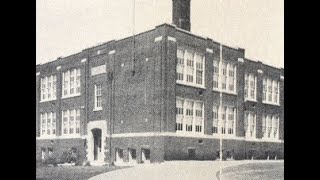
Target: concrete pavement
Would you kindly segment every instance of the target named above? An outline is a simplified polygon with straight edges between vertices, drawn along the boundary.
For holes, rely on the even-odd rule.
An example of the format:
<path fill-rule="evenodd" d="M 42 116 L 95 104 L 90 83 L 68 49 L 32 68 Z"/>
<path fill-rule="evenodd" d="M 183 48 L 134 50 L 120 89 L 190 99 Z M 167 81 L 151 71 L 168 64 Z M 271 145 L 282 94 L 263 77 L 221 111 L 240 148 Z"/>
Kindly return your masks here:
<path fill-rule="evenodd" d="M 167 161 L 159 164 L 146 164 L 138 165 L 134 167 L 130 168 L 117 170 L 98 175 L 94 177 L 90 178 L 90 180 L 102 180 L 106 179 L 119 180 L 144 180 L 148 179 L 157 180 L 161 180 L 165 179 L 170 180 L 181 180 L 179 179 L 188 180 L 200 179 L 206 180 L 210 180 L 217 179 L 216 175 L 219 170 L 220 161 Z M 241 164 L 253 163 L 274 162 L 283 162 L 283 160 L 276 160 L 278 161 L 270 160 L 242 160 L 240 161 L 223 161 L 222 164 L 223 168 L 240 165 Z"/>

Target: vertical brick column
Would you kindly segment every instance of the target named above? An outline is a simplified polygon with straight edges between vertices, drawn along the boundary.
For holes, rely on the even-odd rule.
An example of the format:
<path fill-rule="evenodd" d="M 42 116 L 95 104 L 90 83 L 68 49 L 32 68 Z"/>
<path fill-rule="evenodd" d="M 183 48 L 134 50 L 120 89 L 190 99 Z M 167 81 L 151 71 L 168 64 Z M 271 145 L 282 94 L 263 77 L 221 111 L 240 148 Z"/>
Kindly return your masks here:
<path fill-rule="evenodd" d="M 177 41 L 175 37 L 175 28 L 171 27 L 168 26 L 166 34 L 167 34 L 166 39 L 166 60 L 165 79 L 166 81 L 165 86 L 165 90 L 164 90 L 166 94 L 165 99 L 166 97 L 165 103 L 166 101 L 166 126 L 164 130 L 164 131 L 169 132 L 175 132 L 176 112 L 175 113 L 176 101 L 176 74 L 177 52 Z"/>
<path fill-rule="evenodd" d="M 279 138 L 280 140 L 284 140 L 284 71 L 285 70 L 281 69 L 280 82 L 280 111 L 279 133 Z"/>
<path fill-rule="evenodd" d="M 236 84 L 237 88 L 237 112 L 236 131 L 236 136 L 239 137 L 243 137 L 245 136 L 244 127 L 244 109 L 245 111 L 244 104 L 244 76 L 246 69 L 245 63 L 244 61 L 245 51 L 244 49 L 240 49 L 239 52 L 239 56 L 237 60 L 237 69 L 236 76 L 237 80 Z"/>
<path fill-rule="evenodd" d="M 40 81 L 41 83 L 40 71 L 39 71 L 37 72 L 36 73 L 36 137 L 39 137 L 40 135 L 40 121 L 39 106 L 41 87 Z"/>
<path fill-rule="evenodd" d="M 263 64 L 260 62 L 258 62 L 258 68 L 256 72 L 257 78 L 257 101 L 256 110 L 257 108 L 256 115 L 256 138 L 260 139 L 263 137 L 262 128 L 262 120 L 264 112 L 264 106 L 262 102 L 263 98 L 263 85 L 264 71 Z"/>
<path fill-rule="evenodd" d="M 204 97 L 204 134 L 207 134 L 212 135 L 213 118 L 212 114 L 213 106 L 213 94 L 212 90 L 213 86 L 213 57 L 220 53 L 216 51 L 218 50 L 218 49 L 211 39 L 207 39 L 207 47 L 205 51 L 205 86 L 206 90 L 205 90 L 203 95 Z"/>

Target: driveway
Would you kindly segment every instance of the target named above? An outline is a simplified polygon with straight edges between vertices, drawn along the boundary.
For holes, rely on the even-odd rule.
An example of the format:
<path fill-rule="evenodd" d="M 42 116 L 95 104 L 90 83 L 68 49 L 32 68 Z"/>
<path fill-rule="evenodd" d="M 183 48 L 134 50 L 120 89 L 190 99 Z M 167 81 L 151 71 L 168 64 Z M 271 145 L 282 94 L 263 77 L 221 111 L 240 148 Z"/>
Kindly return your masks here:
<path fill-rule="evenodd" d="M 169 161 L 162 163 L 158 164 L 154 164 L 138 165 L 134 167 L 130 168 L 117 170 L 109 172 L 90 178 L 90 180 L 100 180 L 104 179 L 121 180 L 125 179 L 128 180 L 143 180 L 147 179 L 158 180 L 166 179 L 171 180 L 177 180 L 182 179 L 186 180 L 190 179 L 197 179 L 210 180 L 217 179 L 216 176 L 219 170 L 220 161 Z M 280 162 L 282 161 L 262 160 L 243 160 L 241 161 L 222 161 L 223 168 L 245 164 L 251 163 L 276 162 Z"/>

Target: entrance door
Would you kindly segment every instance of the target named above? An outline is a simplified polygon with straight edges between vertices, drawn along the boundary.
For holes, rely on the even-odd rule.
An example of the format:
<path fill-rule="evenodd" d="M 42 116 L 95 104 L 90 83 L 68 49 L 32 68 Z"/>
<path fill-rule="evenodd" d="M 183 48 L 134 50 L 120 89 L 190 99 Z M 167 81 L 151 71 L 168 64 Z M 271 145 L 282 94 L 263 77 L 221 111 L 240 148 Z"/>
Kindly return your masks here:
<path fill-rule="evenodd" d="M 93 139 L 94 139 L 93 146 L 94 159 L 95 161 L 100 159 L 101 157 L 100 158 L 102 150 L 101 149 L 101 129 L 92 129 Z"/>
<path fill-rule="evenodd" d="M 142 149 L 141 153 L 141 157 L 142 163 L 150 163 L 150 149 Z"/>
<path fill-rule="evenodd" d="M 194 148 L 189 148 L 188 151 L 188 159 L 191 160 L 195 160 L 196 158 L 196 153 Z"/>

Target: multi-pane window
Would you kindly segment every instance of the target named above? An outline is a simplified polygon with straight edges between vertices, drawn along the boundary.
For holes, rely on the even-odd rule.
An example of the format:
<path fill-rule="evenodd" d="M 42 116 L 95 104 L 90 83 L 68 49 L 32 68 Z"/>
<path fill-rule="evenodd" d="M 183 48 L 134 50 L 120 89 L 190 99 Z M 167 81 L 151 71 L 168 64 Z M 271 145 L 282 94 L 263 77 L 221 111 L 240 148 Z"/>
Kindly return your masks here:
<path fill-rule="evenodd" d="M 257 77 L 253 74 L 247 74 L 246 72 L 245 77 L 245 85 L 244 90 L 245 100 L 249 100 L 256 101 L 256 97 L 257 89 L 256 90 L 257 82 Z"/>
<path fill-rule="evenodd" d="M 278 99 L 279 101 L 279 83 L 275 81 L 273 81 L 274 89 L 274 91 L 273 102 L 278 104 L 279 103 Z"/>
<path fill-rule="evenodd" d="M 245 112 L 245 136 L 248 138 L 256 138 L 256 114 L 253 112 Z"/>
<path fill-rule="evenodd" d="M 56 76 L 54 75 L 50 75 L 52 76 L 49 76 L 41 78 L 41 101 L 45 101 L 54 100 L 56 99 Z"/>
<path fill-rule="evenodd" d="M 271 115 L 265 114 L 267 115 L 263 115 L 262 128 L 263 138 L 266 139 L 273 139 L 277 140 L 279 137 L 279 116 L 277 115 Z"/>
<path fill-rule="evenodd" d="M 95 87 L 95 100 L 94 105 L 95 103 L 94 110 L 102 110 L 102 85 L 100 84 L 96 84 Z"/>
<path fill-rule="evenodd" d="M 235 112 L 235 108 L 233 108 L 229 107 L 228 110 L 228 121 L 227 125 L 228 123 L 227 129 L 228 127 L 228 132 L 226 133 L 230 134 L 234 134 L 234 126 Z"/>
<path fill-rule="evenodd" d="M 226 90 L 227 86 L 227 63 L 223 62 L 225 63 L 222 63 L 222 75 L 221 79 L 222 77 L 221 82 L 222 80 L 221 84 L 222 82 L 221 88 L 222 86 L 222 90 Z"/>
<path fill-rule="evenodd" d="M 203 61 L 203 56 L 197 53 L 195 54 L 196 62 L 196 84 L 199 85 L 205 84 L 203 82 L 204 73 L 203 68 L 204 68 Z"/>
<path fill-rule="evenodd" d="M 221 112 L 222 114 L 222 118 L 220 122 L 221 122 L 220 125 L 221 131 L 219 131 L 223 134 L 226 134 L 226 121 L 227 111 L 227 107 L 226 106 L 222 108 L 222 112 Z"/>
<path fill-rule="evenodd" d="M 212 133 L 215 134 L 220 134 L 218 133 L 224 134 L 233 135 L 235 134 L 234 129 L 235 129 L 236 113 L 236 108 L 235 108 L 231 106 L 222 106 L 224 107 L 213 106 L 213 122 Z"/>
<path fill-rule="evenodd" d="M 235 87 L 235 65 L 231 64 L 229 64 L 228 71 L 228 79 L 229 85 L 228 89 L 229 88 L 228 90 L 232 92 L 234 91 Z"/>
<path fill-rule="evenodd" d="M 80 134 L 80 109 L 74 109 L 70 110 L 66 110 L 62 111 L 63 122 L 62 123 L 62 134 L 65 135 L 75 135 Z"/>
<path fill-rule="evenodd" d="M 218 108 L 219 107 L 215 106 L 213 108 L 213 115 L 212 113 L 213 117 L 213 123 L 212 132 L 213 134 L 217 134 L 218 132 L 218 117 L 219 119 L 218 114 Z"/>
<path fill-rule="evenodd" d="M 273 83 L 272 85 L 272 80 L 268 79 L 267 82 L 267 87 L 268 101 L 271 102 L 272 102 L 272 90 L 274 89 L 272 87 Z"/>
<path fill-rule="evenodd" d="M 232 63 L 225 61 L 222 62 L 224 63 L 221 63 L 215 59 L 213 62 L 213 89 L 216 90 L 225 92 L 230 93 L 236 93 L 236 65 Z"/>
<path fill-rule="evenodd" d="M 55 136 L 56 134 L 56 113 L 54 112 L 51 112 L 47 113 L 41 113 L 40 116 L 40 134 L 41 137 L 50 136 Z"/>
<path fill-rule="evenodd" d="M 195 102 L 194 104 L 195 110 L 195 131 L 198 132 L 202 132 L 202 128 L 203 112 L 203 103 L 199 102 Z"/>
<path fill-rule="evenodd" d="M 177 99 L 176 100 L 176 131 L 193 132 L 198 133 L 203 132 L 203 102 L 181 99 L 183 98 L 179 98 Z"/>
<path fill-rule="evenodd" d="M 194 60 L 193 53 L 189 51 L 186 51 L 186 63 L 187 61 L 186 66 L 187 64 L 186 69 L 186 81 L 189 83 L 193 83 L 194 71 Z"/>
<path fill-rule="evenodd" d="M 213 67 L 214 65 L 213 70 L 213 87 L 214 89 L 218 89 L 219 87 L 219 62 L 216 60 L 213 61 Z"/>
<path fill-rule="evenodd" d="M 183 123 L 184 113 L 183 104 L 183 100 L 181 100 L 177 99 L 176 102 L 176 131 L 182 131 L 183 129 Z"/>
<path fill-rule="evenodd" d="M 192 131 L 193 119 L 193 102 L 191 101 L 185 101 L 186 113 L 185 119 L 186 125 L 186 131 Z"/>
<path fill-rule="evenodd" d="M 62 87 L 63 91 L 62 92 L 62 97 L 71 97 L 80 95 L 80 83 L 81 69 L 74 69 L 70 70 L 63 72 L 62 77 L 62 83 L 63 81 Z"/>
<path fill-rule="evenodd" d="M 176 69 L 177 68 L 176 72 L 177 76 L 177 81 L 182 82 L 184 81 L 184 51 L 182 49 L 178 49 L 177 52 L 177 65 Z"/>
<path fill-rule="evenodd" d="M 204 84 L 204 56 L 199 53 L 179 47 L 177 50 L 177 59 L 176 74 L 177 82 L 184 84 L 198 86 L 203 86 Z"/>
<path fill-rule="evenodd" d="M 279 95 L 280 91 L 279 85 L 279 81 L 273 80 L 268 78 L 264 78 L 263 81 L 263 103 L 279 104 Z"/>

